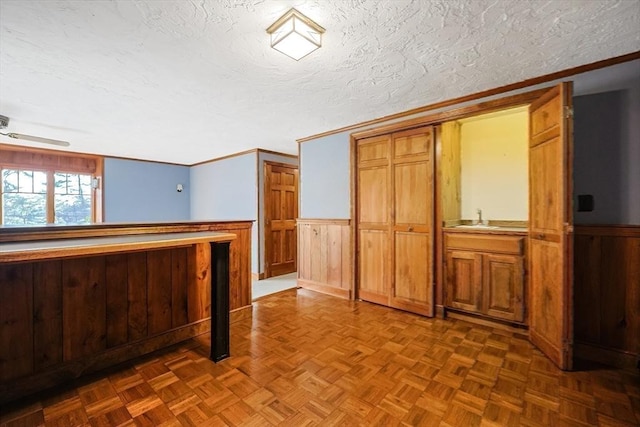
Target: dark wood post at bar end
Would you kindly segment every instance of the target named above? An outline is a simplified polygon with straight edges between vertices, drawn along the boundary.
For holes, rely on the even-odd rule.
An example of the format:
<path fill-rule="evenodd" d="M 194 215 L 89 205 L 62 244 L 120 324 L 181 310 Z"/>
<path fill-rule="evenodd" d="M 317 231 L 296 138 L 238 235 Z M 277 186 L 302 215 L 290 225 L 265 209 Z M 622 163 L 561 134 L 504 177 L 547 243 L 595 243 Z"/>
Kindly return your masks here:
<path fill-rule="evenodd" d="M 211 313 L 211 344 L 210 359 L 216 363 L 230 356 L 229 345 L 229 270 L 229 242 L 222 242 L 220 243 L 211 243 L 211 265 L 212 269 L 211 286 L 211 298 L 212 302 Z"/>

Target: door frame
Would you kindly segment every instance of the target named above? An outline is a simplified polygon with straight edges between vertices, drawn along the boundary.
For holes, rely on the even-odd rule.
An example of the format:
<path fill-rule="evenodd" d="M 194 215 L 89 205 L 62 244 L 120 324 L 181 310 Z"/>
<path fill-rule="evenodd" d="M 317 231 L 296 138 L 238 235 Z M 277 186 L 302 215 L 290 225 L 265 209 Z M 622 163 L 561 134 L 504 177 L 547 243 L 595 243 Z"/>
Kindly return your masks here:
<path fill-rule="evenodd" d="M 296 217 L 298 216 L 299 208 L 299 165 L 291 164 L 280 162 L 264 160 L 262 169 L 263 177 L 263 201 L 262 206 L 264 214 L 263 219 L 264 249 L 264 279 L 272 277 L 272 270 L 270 261 L 271 249 L 271 228 L 268 222 L 268 215 L 269 211 L 267 208 L 271 199 L 269 188 L 270 182 L 267 171 L 269 166 L 274 166 L 295 169 L 296 173 L 295 184 L 295 201 L 294 205 L 296 210 Z M 294 245 L 295 254 L 294 265 L 297 272 L 298 253 L 297 240 L 297 222 L 294 226 L 294 235 L 296 239 L 296 245 Z M 293 218 L 294 222 L 297 221 L 297 218 Z"/>
<path fill-rule="evenodd" d="M 443 293 L 445 274 L 443 267 L 444 261 L 443 249 L 441 195 L 442 195 L 441 160 L 442 142 L 440 136 L 440 123 L 451 121 L 511 108 L 528 105 L 546 92 L 550 88 L 543 88 L 494 100 L 488 101 L 412 119 L 352 133 L 350 137 L 350 213 L 351 217 L 350 226 L 352 251 L 351 256 L 353 292 L 353 299 L 358 299 L 358 262 L 359 244 L 357 234 L 357 196 L 358 192 L 357 183 L 358 170 L 357 147 L 358 140 L 381 135 L 409 130 L 429 125 L 434 126 L 435 161 L 434 182 L 435 191 L 434 196 L 434 251 L 435 267 L 433 272 L 434 278 L 434 294 L 431 298 L 434 302 L 434 313 L 440 317 L 444 317 L 444 297 Z"/>

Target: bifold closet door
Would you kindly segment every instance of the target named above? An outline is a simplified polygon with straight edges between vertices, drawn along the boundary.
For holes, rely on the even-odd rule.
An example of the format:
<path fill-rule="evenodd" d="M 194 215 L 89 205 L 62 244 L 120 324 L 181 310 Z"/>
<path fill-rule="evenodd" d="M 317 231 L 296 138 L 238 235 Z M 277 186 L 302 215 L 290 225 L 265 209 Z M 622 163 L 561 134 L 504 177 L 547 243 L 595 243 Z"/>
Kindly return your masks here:
<path fill-rule="evenodd" d="M 358 298 L 365 300 L 429 316 L 433 316 L 433 142 L 434 138 L 432 126 L 357 140 L 357 218 Z"/>
<path fill-rule="evenodd" d="M 390 299 L 390 306 L 428 316 L 433 316 L 433 195 L 434 191 L 433 174 L 434 169 L 433 160 L 434 135 L 432 126 L 392 134 L 391 145 L 392 149 L 393 211 L 392 228 L 393 278 Z"/>
<path fill-rule="evenodd" d="M 375 137 L 359 140 L 357 144 L 357 177 L 358 181 L 357 202 L 358 258 L 358 298 L 363 300 L 385 305 L 389 305 L 390 279 L 390 271 L 391 267 L 389 238 L 391 206 L 390 145 L 390 137 L 386 135 L 379 137 Z"/>
<path fill-rule="evenodd" d="M 562 370 L 571 370 L 573 361 L 573 241 L 572 174 L 572 84 L 568 82 L 553 87 L 530 105 L 529 183 L 530 187 L 529 210 L 529 252 L 528 256 L 529 274 L 529 339 Z"/>

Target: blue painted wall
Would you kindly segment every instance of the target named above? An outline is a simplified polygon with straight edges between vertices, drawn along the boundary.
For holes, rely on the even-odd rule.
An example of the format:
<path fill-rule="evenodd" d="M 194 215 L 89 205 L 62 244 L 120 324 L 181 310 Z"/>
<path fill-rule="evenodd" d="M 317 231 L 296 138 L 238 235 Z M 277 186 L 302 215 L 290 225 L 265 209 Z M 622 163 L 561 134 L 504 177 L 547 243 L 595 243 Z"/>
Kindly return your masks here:
<path fill-rule="evenodd" d="M 192 220 L 252 220 L 257 221 L 258 214 L 257 171 L 257 154 L 253 152 L 248 154 L 194 166 L 190 168 L 191 198 L 190 210 Z M 259 272 L 258 239 L 258 225 L 254 223 L 252 230 L 252 272 Z"/>
<path fill-rule="evenodd" d="M 143 161 L 121 159 L 105 157 L 104 162 L 104 222 L 141 222 L 190 220 L 190 201 L 191 197 L 189 167 L 185 166 Z M 177 192 L 176 188 L 177 184 L 182 184 L 184 188 L 182 192 Z"/>
<path fill-rule="evenodd" d="M 350 219 L 350 133 L 344 132 L 300 144 L 300 210 L 299 214 L 300 218 L 344 219 Z"/>
<path fill-rule="evenodd" d="M 574 98 L 574 195 L 588 194 L 594 196 L 594 210 L 590 212 L 577 212 L 577 201 L 574 205 L 574 223 L 579 224 L 623 224 L 640 225 L 640 169 L 638 165 L 640 158 L 640 98 L 640 77 L 635 85 L 625 89 L 582 96 Z"/>

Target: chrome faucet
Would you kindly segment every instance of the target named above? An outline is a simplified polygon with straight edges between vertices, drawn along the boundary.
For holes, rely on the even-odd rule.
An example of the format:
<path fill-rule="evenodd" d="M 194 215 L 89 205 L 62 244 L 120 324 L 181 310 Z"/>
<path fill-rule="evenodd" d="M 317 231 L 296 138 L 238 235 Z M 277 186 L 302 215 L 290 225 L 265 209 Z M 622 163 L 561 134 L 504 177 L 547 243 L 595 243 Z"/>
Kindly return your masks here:
<path fill-rule="evenodd" d="M 476 212 L 478 216 L 478 223 L 479 225 L 483 225 L 482 212 L 483 211 L 479 208 L 477 208 Z"/>

